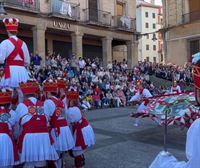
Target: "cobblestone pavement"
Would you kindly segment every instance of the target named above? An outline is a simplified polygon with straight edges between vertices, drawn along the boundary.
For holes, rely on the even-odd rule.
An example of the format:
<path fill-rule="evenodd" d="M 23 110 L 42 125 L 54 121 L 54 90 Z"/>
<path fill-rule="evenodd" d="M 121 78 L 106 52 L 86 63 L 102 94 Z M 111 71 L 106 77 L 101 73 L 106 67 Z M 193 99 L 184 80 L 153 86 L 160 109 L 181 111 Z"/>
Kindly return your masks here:
<path fill-rule="evenodd" d="M 142 119 L 139 127 L 134 127 L 133 124 L 134 119 L 129 117 L 130 112 L 135 109 L 131 107 L 126 108 L 122 108 L 106 109 L 96 110 L 90 111 L 86 113 L 87 117 L 94 129 L 96 137 L 96 145 L 88 150 L 85 155 L 86 161 L 86 168 L 148 168 L 148 167 L 155 157 L 163 148 L 163 128 L 157 126 L 152 120 L 148 119 Z M 184 149 L 185 151 L 186 130 L 181 130 L 180 128 L 170 127 L 168 135 L 168 148 L 170 152 L 176 156 L 179 160 L 185 160 L 185 156 Z M 73 164 L 73 160 L 67 156 L 66 163 L 66 167 L 71 167 Z"/>

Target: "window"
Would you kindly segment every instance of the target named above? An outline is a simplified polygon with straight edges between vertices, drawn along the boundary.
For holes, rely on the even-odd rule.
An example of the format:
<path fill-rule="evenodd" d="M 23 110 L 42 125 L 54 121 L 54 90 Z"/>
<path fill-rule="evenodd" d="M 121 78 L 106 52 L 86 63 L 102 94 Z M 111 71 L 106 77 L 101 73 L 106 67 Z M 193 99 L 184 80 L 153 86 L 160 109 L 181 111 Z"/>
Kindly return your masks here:
<path fill-rule="evenodd" d="M 117 16 L 123 16 L 124 14 L 124 4 L 119 2 L 117 2 Z"/>
<path fill-rule="evenodd" d="M 146 45 L 146 50 L 149 50 L 149 45 Z"/>
<path fill-rule="evenodd" d="M 145 17 L 148 18 L 148 12 L 145 12 Z"/>
<path fill-rule="evenodd" d="M 189 17 L 190 21 L 200 20 L 199 19 L 199 17 L 197 17 L 197 14 L 199 14 L 200 8 L 200 1 L 196 0 L 188 0 L 189 2 L 188 1 L 189 5 L 189 13 L 190 13 Z"/>
<path fill-rule="evenodd" d="M 148 28 L 149 28 L 149 24 L 147 23 L 145 23 L 145 27 Z"/>
<path fill-rule="evenodd" d="M 147 34 L 146 37 L 146 39 L 149 39 L 149 34 Z"/>
<path fill-rule="evenodd" d="M 156 18 L 156 17 L 155 13 L 152 13 L 152 18 Z"/>
<path fill-rule="evenodd" d="M 153 50 L 156 51 L 156 45 L 153 45 Z"/>
<path fill-rule="evenodd" d="M 156 29 L 156 24 L 153 24 L 153 29 Z"/>
<path fill-rule="evenodd" d="M 156 57 L 153 57 L 153 62 L 156 62 Z"/>
<path fill-rule="evenodd" d="M 149 57 L 146 57 L 146 61 L 149 62 Z"/>

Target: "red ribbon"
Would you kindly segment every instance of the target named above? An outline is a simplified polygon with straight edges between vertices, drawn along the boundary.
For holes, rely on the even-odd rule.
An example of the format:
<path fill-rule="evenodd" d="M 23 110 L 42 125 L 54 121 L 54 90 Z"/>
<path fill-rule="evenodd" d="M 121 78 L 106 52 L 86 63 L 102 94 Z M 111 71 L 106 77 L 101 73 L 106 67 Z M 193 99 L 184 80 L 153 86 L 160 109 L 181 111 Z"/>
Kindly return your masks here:
<path fill-rule="evenodd" d="M 82 150 L 86 149 L 87 147 L 85 144 L 84 138 L 82 132 L 82 130 L 83 128 L 88 126 L 88 121 L 84 118 L 80 119 L 83 121 L 80 123 L 79 122 L 75 123 L 72 125 L 74 135 L 75 133 L 76 135 L 76 144 L 75 144 L 77 147 L 80 146 L 82 147 Z"/>

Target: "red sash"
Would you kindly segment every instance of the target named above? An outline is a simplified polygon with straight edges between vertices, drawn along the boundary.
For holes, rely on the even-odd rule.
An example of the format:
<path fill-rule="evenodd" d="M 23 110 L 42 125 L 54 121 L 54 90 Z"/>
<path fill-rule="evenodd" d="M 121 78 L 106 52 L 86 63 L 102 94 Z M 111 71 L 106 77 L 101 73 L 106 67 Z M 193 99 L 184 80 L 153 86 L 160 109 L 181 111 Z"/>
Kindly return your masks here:
<path fill-rule="evenodd" d="M 14 141 L 14 139 L 12 135 L 10 129 L 9 131 L 9 127 L 7 123 L 0 123 L 0 133 L 4 133 L 8 135 L 12 141 L 13 145 L 14 156 L 14 160 L 17 161 L 19 160 L 18 156 L 17 147 Z"/>
<path fill-rule="evenodd" d="M 178 89 L 172 89 L 172 92 L 178 94 L 179 93 Z"/>
<path fill-rule="evenodd" d="M 54 128 L 58 136 L 60 135 L 60 127 L 64 127 L 69 125 L 68 124 L 65 118 L 63 119 L 58 119 L 61 115 L 63 107 L 64 109 L 64 104 L 61 100 L 51 97 L 50 100 L 52 100 L 54 103 L 56 107 L 56 108 L 51 118 L 51 127 Z"/>
<path fill-rule="evenodd" d="M 4 74 L 5 78 L 6 79 L 10 78 L 10 66 L 24 66 L 24 54 L 22 49 L 23 41 L 19 39 L 17 40 L 16 40 L 13 38 L 9 38 L 8 40 L 14 45 L 14 49 L 11 53 L 7 58 L 6 63 L 4 70 Z M 18 56 L 16 55 L 19 55 L 21 59 L 22 60 L 16 60 L 14 59 Z"/>
<path fill-rule="evenodd" d="M 31 119 L 23 125 L 22 133 L 20 134 L 18 144 L 19 152 L 21 153 L 22 151 L 23 141 L 26 134 L 31 133 L 47 133 L 49 134 L 49 138 L 52 145 L 54 143 L 53 139 L 49 133 L 49 131 L 47 125 L 47 121 L 46 116 L 42 115 L 34 114 Z M 32 101 L 28 99 L 24 101 L 24 103 L 27 107 L 31 107 L 30 106 L 34 108 L 36 106 L 42 106 L 43 104 L 43 102 L 39 101 L 38 100 L 35 106 Z M 32 114 L 32 112 L 29 113 Z M 21 124 L 21 121 L 20 122 Z"/>
<path fill-rule="evenodd" d="M 82 130 L 83 128 L 88 126 L 88 121 L 84 118 L 82 118 L 82 122 L 80 124 L 79 122 L 75 123 L 72 125 L 74 135 L 75 133 L 76 135 L 76 143 L 75 145 L 76 147 L 81 146 L 83 151 L 85 149 L 87 148 L 87 145 L 85 145 L 84 136 L 83 138 Z"/>

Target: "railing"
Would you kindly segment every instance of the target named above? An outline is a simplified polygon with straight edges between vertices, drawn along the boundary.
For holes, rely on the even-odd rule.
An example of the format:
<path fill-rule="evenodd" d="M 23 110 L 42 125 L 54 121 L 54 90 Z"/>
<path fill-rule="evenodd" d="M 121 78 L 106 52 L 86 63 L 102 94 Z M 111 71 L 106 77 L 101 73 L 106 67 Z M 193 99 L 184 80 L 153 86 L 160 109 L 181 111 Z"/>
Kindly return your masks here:
<path fill-rule="evenodd" d="M 38 0 L 7 0 L 4 2 L 5 6 L 6 7 L 13 8 L 17 9 L 24 10 L 32 12 L 39 12 L 40 10 L 40 1 Z"/>
<path fill-rule="evenodd" d="M 62 0 L 52 0 L 52 15 L 60 17 L 63 17 L 69 19 L 75 20 L 79 20 L 80 18 L 80 5 L 78 4 L 67 2 L 66 2 Z"/>
<path fill-rule="evenodd" d="M 195 21 L 200 20 L 200 11 L 197 11 L 189 13 L 183 15 L 183 23 L 189 23 Z"/>
<path fill-rule="evenodd" d="M 95 24 L 103 26 L 111 26 L 111 13 L 108 12 L 95 9 L 86 9 L 82 10 L 84 11 L 84 21 L 90 24 Z"/>
<path fill-rule="evenodd" d="M 131 18 L 126 16 L 115 16 L 114 19 L 114 27 L 117 27 L 115 28 L 120 29 L 128 31 L 135 31 L 136 29 L 136 19 Z"/>

